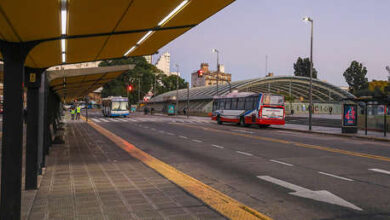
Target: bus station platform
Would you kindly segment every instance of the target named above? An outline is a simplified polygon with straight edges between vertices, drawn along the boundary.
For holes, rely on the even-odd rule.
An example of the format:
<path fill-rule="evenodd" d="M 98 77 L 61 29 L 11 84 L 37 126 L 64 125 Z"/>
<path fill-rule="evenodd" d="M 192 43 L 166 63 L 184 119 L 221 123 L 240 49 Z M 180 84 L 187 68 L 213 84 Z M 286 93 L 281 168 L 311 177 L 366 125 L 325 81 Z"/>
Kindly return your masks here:
<path fill-rule="evenodd" d="M 158 173 L 130 155 L 94 129 L 83 120 L 75 121 L 67 120 L 65 128 L 65 144 L 57 144 L 52 146 L 47 160 L 47 166 L 39 187 L 34 194 L 30 191 L 23 191 L 23 198 L 22 207 L 23 219 L 39 220 L 54 219 L 58 220 L 73 219 L 92 219 L 97 220 L 124 219 L 225 219 L 224 217 Z M 27 193 L 33 194 L 33 196 L 26 197 Z"/>

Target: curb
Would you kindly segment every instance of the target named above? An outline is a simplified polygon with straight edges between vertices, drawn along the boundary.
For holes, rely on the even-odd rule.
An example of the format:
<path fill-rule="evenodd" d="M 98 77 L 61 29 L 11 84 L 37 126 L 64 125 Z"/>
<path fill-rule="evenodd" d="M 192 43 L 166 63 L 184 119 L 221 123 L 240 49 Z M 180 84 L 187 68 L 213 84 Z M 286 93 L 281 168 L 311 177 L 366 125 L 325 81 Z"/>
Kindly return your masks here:
<path fill-rule="evenodd" d="M 336 136 L 343 137 L 356 138 L 370 140 L 386 142 L 390 142 L 390 139 L 378 137 L 369 136 L 353 135 L 354 134 L 330 133 L 317 131 L 313 131 L 297 129 L 290 128 L 274 127 L 270 127 L 268 128 L 274 129 L 285 130 L 299 132 L 305 133 L 309 133 L 325 135 Z"/>

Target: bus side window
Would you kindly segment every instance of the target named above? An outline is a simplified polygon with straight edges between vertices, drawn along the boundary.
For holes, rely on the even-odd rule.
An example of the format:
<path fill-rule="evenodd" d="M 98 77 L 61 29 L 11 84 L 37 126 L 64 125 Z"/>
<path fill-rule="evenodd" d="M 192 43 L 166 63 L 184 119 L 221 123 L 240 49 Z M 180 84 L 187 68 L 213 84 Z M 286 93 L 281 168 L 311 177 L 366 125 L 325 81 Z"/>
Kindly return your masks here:
<path fill-rule="evenodd" d="M 221 99 L 219 104 L 219 108 L 220 110 L 224 110 L 225 108 L 225 100 L 223 99 Z"/>
<path fill-rule="evenodd" d="M 251 110 L 253 105 L 252 102 L 252 97 L 246 97 L 245 100 L 245 110 Z"/>
<path fill-rule="evenodd" d="M 237 109 L 240 110 L 244 110 L 245 108 L 245 98 L 239 98 L 238 101 Z"/>
<path fill-rule="evenodd" d="M 225 108 L 226 110 L 230 110 L 231 108 L 232 99 L 226 99 L 225 104 Z"/>
<path fill-rule="evenodd" d="M 232 101 L 231 109 L 233 110 L 237 110 L 237 106 L 238 100 L 237 98 L 233 98 Z"/>

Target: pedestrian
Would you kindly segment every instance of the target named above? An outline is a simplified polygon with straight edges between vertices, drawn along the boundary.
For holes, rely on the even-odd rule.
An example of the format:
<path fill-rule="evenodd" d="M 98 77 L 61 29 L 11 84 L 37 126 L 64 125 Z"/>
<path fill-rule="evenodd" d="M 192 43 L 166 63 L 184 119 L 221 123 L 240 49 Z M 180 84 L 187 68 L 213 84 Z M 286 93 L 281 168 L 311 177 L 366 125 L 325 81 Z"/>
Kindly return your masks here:
<path fill-rule="evenodd" d="M 79 120 L 80 119 L 81 107 L 79 106 L 77 106 L 76 111 L 76 120 Z"/>
<path fill-rule="evenodd" d="M 152 116 L 154 111 L 154 110 L 153 106 L 150 111 L 151 113 Z"/>
<path fill-rule="evenodd" d="M 187 111 L 185 107 L 183 110 L 184 115 L 186 115 L 186 113 Z"/>
<path fill-rule="evenodd" d="M 332 111 L 333 109 L 330 105 L 329 110 L 330 115 L 332 115 Z"/>
<path fill-rule="evenodd" d="M 71 120 L 74 120 L 75 118 L 75 112 L 76 114 L 75 109 L 73 106 L 70 108 L 71 118 Z"/>

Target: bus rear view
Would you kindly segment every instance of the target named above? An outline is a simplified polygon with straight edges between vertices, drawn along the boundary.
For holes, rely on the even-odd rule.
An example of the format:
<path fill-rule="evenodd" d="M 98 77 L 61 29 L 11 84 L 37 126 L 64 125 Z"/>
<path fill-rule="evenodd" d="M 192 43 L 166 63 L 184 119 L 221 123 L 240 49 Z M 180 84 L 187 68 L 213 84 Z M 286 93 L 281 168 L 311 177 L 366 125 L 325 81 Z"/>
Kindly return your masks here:
<path fill-rule="evenodd" d="M 285 123 L 285 116 L 284 101 L 284 97 L 280 95 L 268 94 L 263 94 L 262 101 L 259 111 L 259 124 L 270 125 L 284 125 Z"/>

